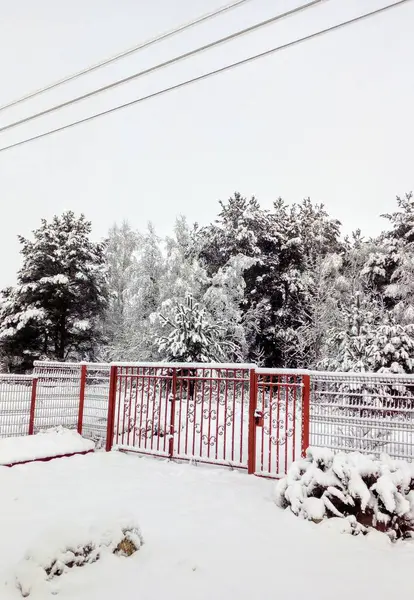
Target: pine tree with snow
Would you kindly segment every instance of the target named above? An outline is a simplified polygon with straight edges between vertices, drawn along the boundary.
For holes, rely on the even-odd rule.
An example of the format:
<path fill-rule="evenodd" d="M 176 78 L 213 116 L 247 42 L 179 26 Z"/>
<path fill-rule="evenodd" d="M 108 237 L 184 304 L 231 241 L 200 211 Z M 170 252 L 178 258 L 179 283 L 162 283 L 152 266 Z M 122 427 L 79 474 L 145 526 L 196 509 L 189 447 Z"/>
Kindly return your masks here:
<path fill-rule="evenodd" d="M 230 362 L 237 360 L 245 361 L 249 353 L 246 335 L 246 326 L 242 309 L 246 284 L 243 276 L 244 272 L 254 264 L 256 259 L 238 255 L 230 258 L 224 267 L 220 268 L 211 279 L 211 283 L 204 295 L 203 302 L 209 314 L 214 322 L 220 322 L 225 331 L 225 339 L 232 343 L 224 348 L 231 353 L 227 353 L 226 360 Z"/>
<path fill-rule="evenodd" d="M 387 373 L 413 374 L 414 370 L 414 324 L 410 324 L 402 325 L 396 321 L 392 311 L 386 315 L 385 321 L 376 328 L 374 338 L 372 342 L 372 357 L 370 362 L 372 370 Z"/>
<path fill-rule="evenodd" d="M 356 292 L 352 299 L 346 304 L 341 306 L 343 322 L 343 329 L 337 326 L 328 333 L 326 343 L 326 357 L 319 366 L 330 370 L 339 371 L 363 372 L 372 370 L 374 359 L 374 342 L 380 308 L 370 299 L 361 294 L 361 292 Z"/>
<path fill-rule="evenodd" d="M 0 307 L 0 343 L 4 353 L 12 360 L 21 362 L 23 368 L 29 367 L 34 358 L 45 357 L 61 360 L 93 358 L 100 338 L 100 321 L 107 304 L 107 277 L 103 244 L 90 241 L 91 223 L 82 215 L 78 218 L 70 211 L 50 221 L 42 220 L 41 225 L 34 233 L 34 240 L 19 238 L 22 247 L 23 265 L 18 274 L 18 283 L 16 287 L 5 290 Z"/>
<path fill-rule="evenodd" d="M 200 362 L 221 361 L 225 358 L 226 350 L 232 344 L 224 338 L 225 329 L 220 322 L 212 322 L 206 310 L 189 295 L 184 302 L 178 300 L 164 302 L 159 312 L 153 314 L 151 320 L 154 327 L 159 327 L 159 333 L 155 335 L 154 341 L 162 360 L 181 362 Z"/>

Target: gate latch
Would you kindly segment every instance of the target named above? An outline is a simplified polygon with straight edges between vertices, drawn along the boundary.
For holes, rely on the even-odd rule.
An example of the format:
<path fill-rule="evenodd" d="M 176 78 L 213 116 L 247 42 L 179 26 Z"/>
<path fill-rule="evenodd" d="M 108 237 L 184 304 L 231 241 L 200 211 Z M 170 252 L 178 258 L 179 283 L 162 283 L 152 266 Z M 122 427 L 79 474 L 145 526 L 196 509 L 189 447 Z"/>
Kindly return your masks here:
<path fill-rule="evenodd" d="M 264 423 L 264 416 L 263 412 L 257 409 L 256 409 L 254 413 L 255 423 L 256 426 L 263 427 Z"/>

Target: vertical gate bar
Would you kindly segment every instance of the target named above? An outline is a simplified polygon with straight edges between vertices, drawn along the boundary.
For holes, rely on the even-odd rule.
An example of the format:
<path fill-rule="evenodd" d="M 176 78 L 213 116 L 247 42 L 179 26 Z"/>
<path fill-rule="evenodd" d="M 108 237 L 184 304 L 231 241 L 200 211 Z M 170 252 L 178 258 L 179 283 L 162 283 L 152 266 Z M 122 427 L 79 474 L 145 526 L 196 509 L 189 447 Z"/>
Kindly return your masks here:
<path fill-rule="evenodd" d="M 159 385 L 158 406 L 158 410 L 156 414 L 158 415 L 158 419 L 156 431 L 157 439 L 157 453 L 160 449 L 160 443 L 162 427 L 161 422 L 162 418 L 162 414 L 161 410 L 162 406 L 162 401 L 164 381 L 164 373 L 162 369 L 161 371 Z"/>
<path fill-rule="evenodd" d="M 124 367 L 120 367 L 119 372 L 117 372 L 117 384 L 116 389 L 117 401 L 115 402 L 115 406 L 117 409 L 117 415 L 116 422 L 117 420 L 116 433 L 116 443 L 120 442 L 119 441 L 120 423 L 121 400 L 121 395 L 123 378 L 122 377 L 124 371 Z"/>
<path fill-rule="evenodd" d="M 126 381 L 129 381 L 129 395 L 128 408 L 127 431 L 127 436 L 126 443 L 128 447 L 130 444 L 130 440 L 131 428 L 133 423 L 132 414 L 132 402 L 133 380 L 133 374 L 134 368 L 132 367 L 129 374 L 130 375 L 128 380 Z M 126 396 L 127 394 L 127 387 L 126 389 Z"/>
<path fill-rule="evenodd" d="M 28 434 L 33 436 L 34 432 L 34 428 L 35 410 L 36 406 L 37 386 L 38 378 L 36 377 L 32 379 L 31 399 L 30 410 L 29 427 Z"/>
<path fill-rule="evenodd" d="M 260 457 L 261 463 L 260 470 L 263 471 L 264 469 L 264 437 L 265 435 L 264 426 L 265 404 L 265 400 L 266 382 L 263 376 L 262 381 L 261 405 L 260 407 L 262 412 L 262 416 L 261 439 L 261 446 Z M 271 376 L 268 376 L 270 381 Z"/>
<path fill-rule="evenodd" d="M 169 400 L 171 404 L 170 405 L 171 408 L 170 417 L 169 446 L 169 456 L 171 460 L 173 458 L 174 450 L 174 445 L 175 423 L 175 406 L 177 387 L 177 375 L 176 368 L 172 368 L 172 388 L 171 395 Z"/>
<path fill-rule="evenodd" d="M 240 464 L 243 464 L 244 428 L 244 415 L 245 393 L 245 373 L 243 369 L 240 373 L 241 377 L 241 396 L 240 417 L 240 421 L 241 425 L 240 430 L 240 445 L 239 460 Z M 236 422 L 236 415 L 233 415 L 233 427 Z M 232 375 L 236 378 L 237 371 Z M 225 425 L 226 427 L 226 420 Z"/>
<path fill-rule="evenodd" d="M 179 404 L 178 414 L 177 441 L 177 453 L 180 454 L 181 452 L 181 440 L 182 418 L 183 390 L 183 389 L 187 382 L 188 386 L 188 371 L 185 376 L 182 368 L 178 375 L 176 372 L 176 386 L 175 399 Z"/>
<path fill-rule="evenodd" d="M 215 444 L 216 448 L 215 449 L 215 459 L 217 462 L 218 458 L 218 447 L 219 431 L 220 409 L 220 390 L 221 374 L 221 370 L 217 370 L 217 381 L 216 379 L 217 386 L 216 409 L 216 432 L 215 439 L 216 437 Z M 227 369 L 225 372 L 227 373 Z"/>
<path fill-rule="evenodd" d="M 114 431 L 115 417 L 116 395 L 117 379 L 117 366 L 111 366 L 110 371 L 110 379 L 108 403 L 107 429 L 106 444 L 106 450 L 107 452 L 111 451 L 113 444 Z"/>
<path fill-rule="evenodd" d="M 271 474 L 272 462 L 272 436 L 273 430 L 272 432 L 273 426 L 273 406 L 272 408 L 273 400 L 273 396 L 274 376 L 270 375 L 269 403 L 269 423 L 268 446 L 268 466 L 269 474 Z"/>
<path fill-rule="evenodd" d="M 194 391 L 193 406 L 194 410 L 193 415 L 193 431 L 192 452 L 192 456 L 195 457 L 195 441 L 196 437 L 197 421 L 197 404 L 198 382 L 198 376 L 197 374 L 197 378 L 194 383 Z"/>
<path fill-rule="evenodd" d="M 168 423 L 168 409 L 169 403 L 170 385 L 169 372 L 170 371 L 166 370 L 165 381 L 165 397 L 161 395 L 160 404 L 160 408 L 163 403 L 164 407 L 164 416 L 163 437 L 163 452 L 167 452 L 167 444 L 169 440 Z"/>
<path fill-rule="evenodd" d="M 121 444 L 124 445 L 125 441 L 124 442 L 125 434 L 125 419 L 127 411 L 127 397 L 129 378 L 129 367 L 125 367 L 125 371 L 123 379 L 124 381 L 123 397 L 122 404 L 123 408 L 122 425 L 122 431 Z"/>
<path fill-rule="evenodd" d="M 281 394 L 280 392 L 281 388 L 281 383 L 282 383 L 280 374 L 277 377 L 277 413 L 276 436 L 276 473 L 279 474 L 280 466 L 280 416 Z"/>
<path fill-rule="evenodd" d="M 233 417 L 232 430 L 231 445 L 232 443 L 231 450 L 231 460 L 234 461 L 235 457 L 235 426 L 236 420 L 235 422 L 236 406 L 236 389 L 237 391 L 236 382 L 236 374 L 235 372 L 233 379 L 233 392 L 232 411 Z"/>
<path fill-rule="evenodd" d="M 302 378 L 303 383 L 302 400 L 302 446 L 301 451 L 302 457 L 306 457 L 306 452 L 310 444 L 310 386 L 311 384 L 310 375 L 303 375 Z"/>
<path fill-rule="evenodd" d="M 226 426 L 227 420 L 228 398 L 228 379 L 229 375 L 227 371 L 227 375 L 225 380 L 224 397 L 224 420 L 223 443 L 223 460 L 226 461 L 227 451 L 227 424 Z M 235 419 L 233 414 L 233 424 Z M 235 376 L 235 371 L 232 375 Z"/>
<path fill-rule="evenodd" d="M 79 404 L 78 417 L 77 430 L 79 434 L 82 434 L 83 422 L 84 407 L 85 397 L 86 382 L 87 372 L 87 367 L 84 363 L 81 366 L 80 390 L 79 397 Z"/>
<path fill-rule="evenodd" d="M 288 422 L 289 400 L 289 395 L 291 386 L 288 374 L 284 377 L 286 378 L 285 395 L 285 452 L 284 471 L 285 475 L 287 473 L 288 461 Z"/>
<path fill-rule="evenodd" d="M 139 368 L 135 368 L 134 379 L 135 384 L 134 413 L 134 418 L 133 425 L 134 423 L 133 429 L 132 444 L 135 448 L 136 433 L 137 425 L 137 410 L 138 404 L 139 382 Z"/>
<path fill-rule="evenodd" d="M 199 453 L 201 459 L 202 455 L 203 434 L 204 420 L 204 411 L 205 387 L 206 375 L 204 367 L 202 370 L 202 383 L 201 398 L 202 396 L 201 405 L 201 413 L 200 418 L 201 416 L 200 437 L 200 445 L 199 443 L 200 449 Z"/>
<path fill-rule="evenodd" d="M 152 392 L 152 384 L 156 379 L 158 372 L 158 367 L 150 367 L 148 375 L 148 388 L 146 394 L 146 402 L 144 415 L 145 421 L 143 426 L 143 430 L 145 426 L 143 445 L 146 450 L 147 447 L 148 424 L 150 405 L 150 399 Z"/>
<path fill-rule="evenodd" d="M 141 447 L 142 427 L 143 416 L 144 408 L 144 396 L 146 380 L 146 373 L 147 367 L 142 367 L 138 369 L 139 373 L 139 378 L 141 383 L 140 406 L 140 411 L 139 430 L 138 447 Z"/>
<path fill-rule="evenodd" d="M 296 414 L 297 392 L 297 388 L 299 384 L 299 378 L 295 374 L 294 379 L 293 404 L 293 432 L 292 441 L 293 447 L 292 458 L 294 462 L 296 459 Z"/>
<path fill-rule="evenodd" d="M 152 399 L 152 410 L 150 424 L 151 422 L 150 445 L 150 449 L 154 451 L 154 430 L 156 410 L 157 396 L 157 387 L 158 383 L 162 382 L 162 376 L 163 372 L 161 368 L 157 373 L 157 375 L 154 380 L 154 389 Z"/>
<path fill-rule="evenodd" d="M 248 438 L 248 474 L 254 474 L 256 469 L 256 436 L 255 413 L 257 402 L 257 392 L 258 378 L 254 369 L 250 369 L 250 374 L 249 407 L 249 415 Z"/>
<path fill-rule="evenodd" d="M 188 453 L 188 446 L 189 416 L 189 405 L 192 400 L 192 395 L 194 388 L 193 384 L 196 379 L 190 379 L 190 377 L 195 377 L 197 373 L 193 375 L 188 372 L 187 388 L 186 397 L 186 403 L 185 426 L 185 445 L 184 452 L 187 457 Z M 183 403 L 183 395 L 180 389 L 180 402 Z"/>
<path fill-rule="evenodd" d="M 209 373 L 209 397 L 208 420 L 208 424 L 207 447 L 207 458 L 210 458 L 210 442 L 211 438 L 212 404 L 213 382 L 212 375 L 212 371 L 210 368 Z"/>

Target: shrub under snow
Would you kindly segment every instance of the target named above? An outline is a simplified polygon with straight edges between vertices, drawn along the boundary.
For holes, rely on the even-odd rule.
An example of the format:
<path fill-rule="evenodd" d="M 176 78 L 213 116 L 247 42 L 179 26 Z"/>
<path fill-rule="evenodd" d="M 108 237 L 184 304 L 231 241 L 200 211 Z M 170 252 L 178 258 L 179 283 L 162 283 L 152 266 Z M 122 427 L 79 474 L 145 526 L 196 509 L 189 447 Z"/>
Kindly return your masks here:
<path fill-rule="evenodd" d="M 344 530 L 354 534 L 366 533 L 370 527 L 388 533 L 394 539 L 413 536 L 414 528 L 414 465 L 403 461 L 392 460 L 385 454 L 378 459 L 357 452 L 335 454 L 327 449 L 309 448 L 306 458 L 295 462 L 289 470 L 287 476 L 279 481 L 276 487 L 276 504 L 283 508 L 290 508 L 293 513 L 306 519 L 316 522 L 333 517 L 347 519 L 348 523 Z"/>
<path fill-rule="evenodd" d="M 15 572 L 16 585 L 24 598 L 36 591 L 42 598 L 46 592 L 45 586 L 55 578 L 61 576 L 73 567 L 82 567 L 95 562 L 105 555 L 112 554 L 119 556 L 129 556 L 141 548 L 143 541 L 143 537 L 138 526 L 130 519 L 116 519 L 112 522 L 90 525 L 71 522 L 61 528 L 47 532 L 34 547 L 27 552 L 25 557 L 18 565 Z"/>

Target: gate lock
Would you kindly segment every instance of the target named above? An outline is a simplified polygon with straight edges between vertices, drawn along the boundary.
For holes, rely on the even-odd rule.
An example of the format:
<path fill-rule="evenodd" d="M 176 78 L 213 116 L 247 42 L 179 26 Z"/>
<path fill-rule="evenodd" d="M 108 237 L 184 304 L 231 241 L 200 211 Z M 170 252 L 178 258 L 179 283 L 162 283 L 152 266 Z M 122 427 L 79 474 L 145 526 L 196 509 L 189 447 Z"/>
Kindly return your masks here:
<path fill-rule="evenodd" d="M 254 413 L 255 423 L 256 426 L 263 427 L 264 423 L 264 415 L 262 411 L 256 409 Z"/>

